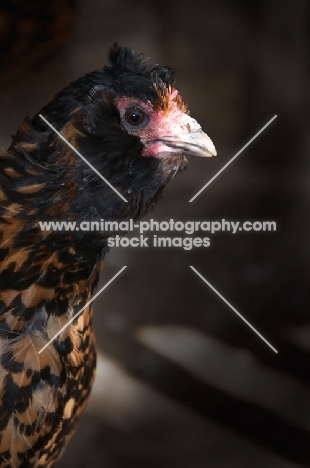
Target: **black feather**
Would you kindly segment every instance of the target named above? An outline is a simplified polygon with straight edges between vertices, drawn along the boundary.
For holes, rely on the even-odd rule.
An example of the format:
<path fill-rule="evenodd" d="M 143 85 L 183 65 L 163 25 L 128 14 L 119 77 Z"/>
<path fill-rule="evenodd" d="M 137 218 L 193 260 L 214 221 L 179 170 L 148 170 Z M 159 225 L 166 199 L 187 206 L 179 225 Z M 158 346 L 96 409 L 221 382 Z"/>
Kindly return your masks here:
<path fill-rule="evenodd" d="M 111 48 L 108 55 L 109 61 L 109 66 L 105 68 L 109 73 L 117 74 L 125 70 L 126 70 L 135 74 L 143 76 L 149 79 L 154 83 L 158 85 L 167 86 L 174 86 L 175 72 L 173 68 L 166 66 L 154 65 L 150 64 L 149 59 L 143 54 L 135 54 L 133 50 L 126 47 L 122 47 L 116 42 Z"/>

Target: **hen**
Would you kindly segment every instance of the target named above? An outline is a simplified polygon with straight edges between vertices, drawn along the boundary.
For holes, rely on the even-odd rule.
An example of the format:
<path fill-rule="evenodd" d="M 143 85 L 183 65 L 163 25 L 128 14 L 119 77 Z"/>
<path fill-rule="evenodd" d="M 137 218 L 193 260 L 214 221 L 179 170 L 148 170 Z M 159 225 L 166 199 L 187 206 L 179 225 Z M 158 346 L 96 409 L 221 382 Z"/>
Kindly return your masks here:
<path fill-rule="evenodd" d="M 92 297 L 107 249 L 108 233 L 75 231 L 71 232 L 42 231 L 38 221 L 59 219 L 80 221 L 88 219 L 122 220 L 141 217 L 153 208 L 168 181 L 185 168 L 188 162 L 187 155 L 211 156 L 216 154 L 213 144 L 194 119 L 190 117 L 174 83 L 174 69 L 150 64 L 145 57 L 115 44 L 109 52 L 109 64 L 102 69 L 84 75 L 64 88 L 40 113 L 47 119 L 127 201 L 126 202 L 115 192 L 37 115 L 22 122 L 8 150 L 0 159 L 0 260 L 0 386 L 0 467 L 52 467 L 72 434 L 89 395 L 94 377 L 96 357 L 91 305 L 87 307 L 44 351 L 38 353 L 54 336 Z"/>

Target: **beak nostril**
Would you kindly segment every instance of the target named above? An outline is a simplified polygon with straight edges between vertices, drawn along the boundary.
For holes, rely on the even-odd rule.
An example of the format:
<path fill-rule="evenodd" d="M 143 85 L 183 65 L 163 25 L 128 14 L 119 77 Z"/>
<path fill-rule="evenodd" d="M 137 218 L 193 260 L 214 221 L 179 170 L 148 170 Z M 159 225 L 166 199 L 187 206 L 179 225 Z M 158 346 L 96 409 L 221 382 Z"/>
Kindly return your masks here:
<path fill-rule="evenodd" d="M 192 130 L 190 125 L 191 124 L 187 123 L 183 125 L 181 125 L 182 132 L 183 131 L 185 133 L 191 133 Z"/>

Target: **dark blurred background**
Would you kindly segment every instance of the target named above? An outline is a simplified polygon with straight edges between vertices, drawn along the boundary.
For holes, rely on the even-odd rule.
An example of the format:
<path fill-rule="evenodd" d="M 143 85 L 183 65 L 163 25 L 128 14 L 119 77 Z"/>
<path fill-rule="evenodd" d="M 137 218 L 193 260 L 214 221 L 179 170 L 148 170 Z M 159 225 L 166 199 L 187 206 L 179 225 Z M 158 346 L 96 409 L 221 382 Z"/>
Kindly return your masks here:
<path fill-rule="evenodd" d="M 225 0 L 144 0 L 15 1 L 1 0 L 0 11 L 0 144 L 5 149 L 25 114 L 33 115 L 63 86 L 83 73 L 105 65 L 107 48 L 116 40 L 150 56 L 151 60 L 177 68 L 177 87 L 190 105 L 191 113 L 211 137 L 218 151 L 218 157 L 210 159 L 193 158 L 187 171 L 168 185 L 163 199 L 150 217 L 159 220 L 276 220 L 277 233 L 219 233 L 211 237 L 211 247 L 188 251 L 181 249 L 114 249 L 107 258 L 101 280 L 104 285 L 124 264 L 129 267 L 95 302 L 95 322 L 98 347 L 98 372 L 91 399 L 77 431 L 57 467 L 128 468 L 246 468 L 250 467 L 293 468 L 310 466 L 310 389 L 309 240 L 309 79 L 310 5 L 307 0 Z M 188 268 L 191 264 L 200 272 L 280 351 L 276 355 Z M 187 201 L 276 113 L 278 118 L 191 204 Z"/>

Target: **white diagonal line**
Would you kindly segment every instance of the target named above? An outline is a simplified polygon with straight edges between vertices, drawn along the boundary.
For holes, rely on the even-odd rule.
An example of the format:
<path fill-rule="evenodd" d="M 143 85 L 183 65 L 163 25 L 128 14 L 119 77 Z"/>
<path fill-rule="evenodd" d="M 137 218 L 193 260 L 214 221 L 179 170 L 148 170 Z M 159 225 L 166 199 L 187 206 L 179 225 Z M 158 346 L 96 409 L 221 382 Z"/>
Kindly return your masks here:
<path fill-rule="evenodd" d="M 57 134 L 74 152 L 90 167 L 91 167 L 94 172 L 112 189 L 123 201 L 128 202 L 124 196 L 116 190 L 111 183 L 105 178 L 104 178 L 100 172 L 96 170 L 94 166 L 90 164 L 88 160 L 58 131 L 57 130 L 53 125 L 49 123 L 43 115 L 39 114 L 39 117 Z"/>
<path fill-rule="evenodd" d="M 191 269 L 209 286 L 226 304 L 237 314 L 239 318 L 245 322 L 265 343 L 276 353 L 278 353 L 278 351 L 260 334 L 255 327 L 250 324 L 230 303 L 206 280 L 193 266 L 190 266 Z"/>
<path fill-rule="evenodd" d="M 50 345 L 53 340 L 63 332 L 66 328 L 68 326 L 88 307 L 88 305 L 92 303 L 103 291 L 105 289 L 127 268 L 127 266 L 123 266 L 120 271 L 116 274 L 91 298 L 91 300 L 86 303 L 69 321 L 51 338 L 49 342 L 42 347 L 38 352 L 38 354 L 39 354 Z"/>
<path fill-rule="evenodd" d="M 219 171 L 209 180 L 207 184 L 206 184 L 197 192 L 195 196 L 190 199 L 189 202 L 191 202 L 195 200 L 218 176 L 238 157 L 265 129 L 274 121 L 277 116 L 276 114 L 273 118 L 268 121 L 260 131 L 256 133 L 248 143 L 241 148 L 238 153 L 225 164 L 220 171 Z"/>

